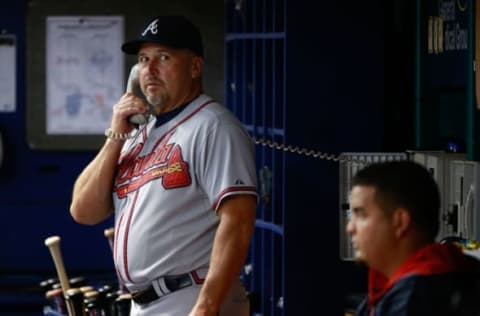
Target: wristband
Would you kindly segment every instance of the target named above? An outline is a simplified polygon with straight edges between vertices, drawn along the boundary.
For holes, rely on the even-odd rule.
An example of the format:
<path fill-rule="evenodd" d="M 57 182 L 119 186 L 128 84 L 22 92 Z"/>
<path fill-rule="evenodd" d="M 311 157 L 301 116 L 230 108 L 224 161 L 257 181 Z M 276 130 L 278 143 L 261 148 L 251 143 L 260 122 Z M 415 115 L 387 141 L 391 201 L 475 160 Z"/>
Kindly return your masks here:
<path fill-rule="evenodd" d="M 126 140 L 130 138 L 132 138 L 131 137 L 130 133 L 124 133 L 114 132 L 111 128 L 107 128 L 104 133 L 107 138 L 110 139 L 120 141 Z"/>

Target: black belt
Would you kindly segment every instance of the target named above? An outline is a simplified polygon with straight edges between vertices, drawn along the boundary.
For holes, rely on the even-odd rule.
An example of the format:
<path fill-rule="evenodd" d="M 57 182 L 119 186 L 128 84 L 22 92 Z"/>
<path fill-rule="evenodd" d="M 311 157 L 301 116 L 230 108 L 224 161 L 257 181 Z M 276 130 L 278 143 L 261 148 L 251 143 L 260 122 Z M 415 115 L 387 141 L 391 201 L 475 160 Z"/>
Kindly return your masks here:
<path fill-rule="evenodd" d="M 170 293 L 189 286 L 193 285 L 192 279 L 189 273 L 173 276 L 166 276 L 161 278 L 154 281 L 158 284 L 164 283 L 164 287 L 159 285 L 159 291 L 163 293 L 158 294 L 153 285 L 150 285 L 147 289 L 133 292 L 131 294 L 132 300 L 136 303 L 141 305 L 150 303 Z"/>

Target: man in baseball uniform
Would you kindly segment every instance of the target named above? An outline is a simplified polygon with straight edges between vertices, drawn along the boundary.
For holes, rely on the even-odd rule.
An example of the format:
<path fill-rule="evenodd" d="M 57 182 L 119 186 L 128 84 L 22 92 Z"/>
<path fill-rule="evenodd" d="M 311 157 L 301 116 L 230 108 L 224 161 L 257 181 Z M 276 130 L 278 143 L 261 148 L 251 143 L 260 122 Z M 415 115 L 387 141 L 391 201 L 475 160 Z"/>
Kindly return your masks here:
<path fill-rule="evenodd" d="M 76 222 L 91 225 L 96 224 L 115 214 L 114 262 L 119 278 L 132 294 L 132 315 L 181 316 L 248 315 L 249 306 L 245 291 L 239 282 L 239 274 L 247 254 L 253 230 L 257 203 L 257 184 L 253 142 L 239 121 L 224 107 L 203 92 L 201 79 L 204 62 L 202 41 L 199 29 L 183 16 L 160 16 L 149 20 L 141 30 L 137 39 L 125 43 L 121 48 L 125 53 L 138 55 L 139 85 L 148 103 L 140 96 L 126 92 L 114 106 L 110 128 L 106 132 L 107 139 L 95 158 L 81 173 L 75 183 L 70 211 Z M 145 124 L 130 123 L 129 116 L 152 112 Z"/>

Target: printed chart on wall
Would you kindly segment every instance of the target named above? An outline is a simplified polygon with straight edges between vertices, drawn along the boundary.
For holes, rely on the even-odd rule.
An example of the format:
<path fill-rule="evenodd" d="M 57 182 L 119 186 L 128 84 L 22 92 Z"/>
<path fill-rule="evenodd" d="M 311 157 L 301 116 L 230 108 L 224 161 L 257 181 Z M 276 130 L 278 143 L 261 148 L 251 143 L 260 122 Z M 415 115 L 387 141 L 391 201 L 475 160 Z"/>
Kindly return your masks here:
<path fill-rule="evenodd" d="M 4 34 L 0 36 L 0 112 L 14 112 L 16 108 L 16 40 L 15 35 Z"/>
<path fill-rule="evenodd" d="M 120 49 L 123 42 L 124 26 L 123 16 L 48 16 L 46 23 L 46 81 L 46 130 L 48 135 L 63 134 L 102 134 L 110 121 L 112 105 L 120 98 L 124 90 L 124 57 Z"/>

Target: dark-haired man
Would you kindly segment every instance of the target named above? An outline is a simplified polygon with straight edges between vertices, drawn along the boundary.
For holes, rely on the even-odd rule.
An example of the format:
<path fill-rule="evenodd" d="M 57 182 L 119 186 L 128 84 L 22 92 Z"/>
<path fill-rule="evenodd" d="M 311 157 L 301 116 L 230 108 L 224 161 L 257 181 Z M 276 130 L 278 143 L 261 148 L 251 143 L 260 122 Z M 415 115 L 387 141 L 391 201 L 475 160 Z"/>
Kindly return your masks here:
<path fill-rule="evenodd" d="M 350 201 L 352 215 L 346 228 L 352 239 L 356 259 L 366 264 L 369 268 L 368 298 L 360 305 L 357 316 L 380 316 L 471 315 L 479 315 L 480 275 L 480 262 L 464 254 L 458 246 L 448 243 L 439 244 L 434 241 L 438 232 L 440 199 L 439 191 L 435 181 L 424 167 L 412 161 L 396 161 L 369 165 L 357 172 L 353 179 Z"/>

